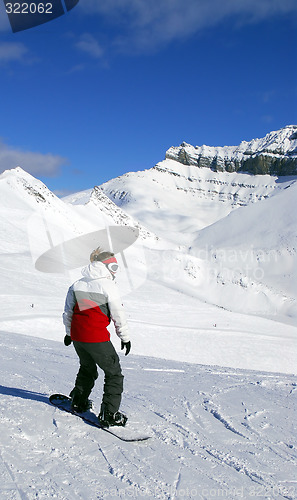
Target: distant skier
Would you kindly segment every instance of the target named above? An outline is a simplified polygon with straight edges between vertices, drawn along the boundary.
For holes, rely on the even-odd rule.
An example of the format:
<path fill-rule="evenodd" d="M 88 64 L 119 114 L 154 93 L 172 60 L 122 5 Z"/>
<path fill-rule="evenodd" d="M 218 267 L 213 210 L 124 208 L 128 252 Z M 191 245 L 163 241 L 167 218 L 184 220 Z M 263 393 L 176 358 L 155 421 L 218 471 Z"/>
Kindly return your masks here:
<path fill-rule="evenodd" d="M 81 271 L 84 276 L 70 287 L 67 294 L 63 316 L 63 320 L 66 330 L 66 334 L 64 338 L 64 343 L 67 347 L 72 341 L 80 361 L 80 368 L 76 377 L 75 386 L 71 392 L 72 406 L 77 412 L 83 412 L 90 408 L 90 402 L 88 398 L 98 377 L 97 364 L 105 373 L 104 390 L 99 418 L 100 423 L 105 426 L 115 425 L 124 426 L 128 418 L 119 411 L 123 386 L 123 377 L 118 356 L 110 340 L 110 334 L 107 328 L 111 320 L 113 320 L 116 332 L 121 340 L 121 349 L 125 349 L 125 356 L 130 352 L 131 346 L 126 318 L 117 288 L 113 281 L 118 267 L 116 259 L 113 253 L 104 251 L 99 247 L 91 253 L 90 258 L 91 263 Z"/>

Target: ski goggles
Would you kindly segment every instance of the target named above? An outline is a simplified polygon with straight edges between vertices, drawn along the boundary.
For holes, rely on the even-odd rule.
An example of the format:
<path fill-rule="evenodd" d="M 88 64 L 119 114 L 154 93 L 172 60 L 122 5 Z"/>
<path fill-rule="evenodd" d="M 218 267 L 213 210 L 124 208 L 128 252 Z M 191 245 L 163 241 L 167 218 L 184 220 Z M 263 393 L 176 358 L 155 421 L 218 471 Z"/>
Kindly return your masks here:
<path fill-rule="evenodd" d="M 111 273 L 114 274 L 116 273 L 119 267 L 119 266 L 115 257 L 110 257 L 112 258 L 107 259 L 103 261 L 102 261 Z"/>

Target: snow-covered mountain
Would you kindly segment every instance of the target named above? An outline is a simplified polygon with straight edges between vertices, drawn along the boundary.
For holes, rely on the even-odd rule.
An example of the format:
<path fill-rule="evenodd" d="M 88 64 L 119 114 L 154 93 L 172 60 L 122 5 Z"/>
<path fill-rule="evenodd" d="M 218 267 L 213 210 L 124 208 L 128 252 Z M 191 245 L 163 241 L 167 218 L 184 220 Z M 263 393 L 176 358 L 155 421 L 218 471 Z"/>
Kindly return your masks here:
<path fill-rule="evenodd" d="M 158 240 L 157 236 L 147 229 L 136 219 L 123 210 L 110 199 L 99 186 L 96 186 L 92 189 L 76 193 L 63 198 L 64 202 L 74 206 L 76 210 L 81 216 L 87 220 L 92 221 L 95 226 L 98 226 L 98 219 L 103 226 L 109 224 L 132 226 L 138 228 L 140 237 L 143 240 L 149 239 Z"/>
<path fill-rule="evenodd" d="M 209 161 L 209 166 L 201 165 L 197 159 L 202 149 L 185 146 L 170 149 L 166 154 L 166 159 L 150 169 L 138 172 L 131 172 L 111 180 L 96 188 L 65 198 L 67 202 L 95 214 L 94 199 L 100 194 L 101 198 L 108 199 L 131 218 L 153 234 L 158 235 L 163 244 L 167 243 L 166 250 L 146 253 L 147 264 L 153 275 L 168 286 L 177 286 L 186 293 L 197 296 L 201 299 L 236 311 L 265 315 L 275 314 L 287 318 L 296 316 L 296 290 L 293 284 L 296 277 L 297 260 L 296 251 L 296 176 L 258 175 L 236 171 L 214 170 L 212 160 L 214 156 L 242 162 L 250 154 L 257 158 L 259 154 L 277 155 L 280 162 L 290 158 L 296 162 L 297 126 L 288 126 L 263 138 L 243 143 L 238 147 L 202 148 Z M 183 155 L 178 154 L 185 148 L 191 153 L 186 163 Z M 108 211 L 114 211 L 104 201 Z"/>
<path fill-rule="evenodd" d="M 292 324 L 296 321 L 296 291 L 294 284 L 296 277 L 296 177 L 282 177 L 234 172 L 215 172 L 210 168 L 184 164 L 172 159 L 167 159 L 148 170 L 129 173 L 89 190 L 73 194 L 62 200 L 58 198 L 42 183 L 19 168 L 4 172 L 0 177 L 0 196 L 2 284 L 12 306 L 16 299 L 14 294 L 18 295 L 18 306 L 24 318 L 19 327 L 21 332 L 28 316 L 28 302 L 35 304 L 55 287 L 55 300 L 46 302 L 47 318 L 51 315 L 48 305 L 58 312 L 68 285 L 79 276 L 80 269 L 67 270 L 66 274 L 46 275 L 34 267 L 37 259 L 51 248 L 55 248 L 64 242 L 111 226 L 132 226 L 139 230 L 139 239 L 123 257 L 119 282 L 125 298 L 134 312 L 133 300 L 142 301 L 140 291 L 147 286 L 151 290 L 165 287 L 167 298 L 177 292 L 178 301 L 189 303 L 190 296 L 199 309 L 206 303 L 210 314 L 216 316 L 216 306 L 235 313 L 252 315 Z M 62 332 L 58 313 L 49 331 L 42 334 L 49 338 L 56 337 L 56 331 Z M 12 324 L 17 315 L 2 313 L 3 325 Z M 143 342 L 153 356 L 154 352 L 144 335 Z M 285 128 L 279 131 L 279 143 L 284 135 Z M 37 331 L 42 323 L 41 314 L 36 324 Z M 153 309 L 162 313 L 154 301 Z M 195 357 L 197 336 L 192 351 Z M 22 293 L 18 292 L 22 276 Z M 14 273 L 17 263 L 18 273 Z M 210 361 L 217 363 L 216 357 Z M 229 315 L 226 324 L 230 324 Z"/>
<path fill-rule="evenodd" d="M 196 237 L 197 231 L 228 215 L 231 211 L 239 207 L 262 200 L 287 186 L 286 182 L 288 178 L 284 176 L 263 174 L 255 175 L 243 171 L 237 172 L 233 169 L 224 168 L 218 169 L 213 168 L 213 157 L 220 158 L 224 161 L 228 158 L 233 161 L 244 162 L 249 154 L 257 157 L 261 154 L 277 155 L 280 162 L 286 162 L 289 158 L 297 166 L 297 126 L 289 126 L 276 132 L 272 132 L 262 139 L 257 139 L 250 142 L 243 142 L 240 146 L 215 148 L 204 146 L 195 148 L 189 145 L 169 149 L 166 154 L 166 159 L 150 169 L 138 172 L 131 172 L 103 184 L 100 188 L 115 204 L 144 224 L 151 231 L 179 245 L 183 244 L 189 246 Z M 74 196 L 78 203 L 80 196 L 82 204 L 92 196 L 92 189 Z M 181 151 L 188 151 L 190 157 L 185 161 Z M 207 161 L 201 163 L 201 150 Z M 72 202 L 71 196 L 67 201 Z"/>
<path fill-rule="evenodd" d="M 153 498 L 171 500 L 179 498 L 220 498 L 237 499 L 268 498 L 294 500 L 296 496 L 297 433 L 295 428 L 297 335 L 295 310 L 296 298 L 296 179 L 234 172 L 215 172 L 209 168 L 182 164 L 174 159 L 167 159 L 150 170 L 127 174 L 95 188 L 60 200 L 42 183 L 19 168 L 0 174 L 0 333 L 1 353 L 0 418 L 1 428 L 0 445 L 1 499 L 113 500 L 130 497 Z M 64 273 L 41 272 L 34 266 L 41 254 L 68 241 L 111 226 L 135 226 L 139 231 L 140 237 L 125 253 L 122 268 L 129 271 L 130 288 L 122 294 L 133 345 L 128 358 L 120 352 L 120 343 L 111 325 L 112 340 L 119 353 L 125 378 L 125 388 L 122 407 L 134 425 L 145 422 L 153 438 L 141 444 L 124 443 L 49 405 L 48 396 L 54 392 L 70 393 L 79 364 L 72 346 L 63 346 L 64 329 L 61 316 L 68 287 L 80 274 L 80 269 L 71 269 Z M 99 377 L 92 394 L 95 412 L 99 411 L 102 393 L 102 377 Z M 122 293 L 124 277 L 120 272 L 118 280 Z"/>

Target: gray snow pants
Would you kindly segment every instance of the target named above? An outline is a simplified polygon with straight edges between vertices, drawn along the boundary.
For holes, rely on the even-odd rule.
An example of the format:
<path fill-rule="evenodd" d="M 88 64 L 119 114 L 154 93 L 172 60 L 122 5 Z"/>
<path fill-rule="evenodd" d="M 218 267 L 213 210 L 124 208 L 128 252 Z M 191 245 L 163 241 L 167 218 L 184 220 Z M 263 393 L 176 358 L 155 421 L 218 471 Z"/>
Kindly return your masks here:
<path fill-rule="evenodd" d="M 94 386 L 95 382 L 98 377 L 97 364 L 104 372 L 104 383 L 102 403 L 107 410 L 113 413 L 117 412 L 120 406 L 123 389 L 123 378 L 119 358 L 114 348 L 113 344 L 109 341 L 97 343 L 88 343 L 73 341 L 74 347 L 79 357 L 80 363 L 80 368 L 75 381 L 75 387 L 83 393 L 84 397 L 88 398 Z"/>

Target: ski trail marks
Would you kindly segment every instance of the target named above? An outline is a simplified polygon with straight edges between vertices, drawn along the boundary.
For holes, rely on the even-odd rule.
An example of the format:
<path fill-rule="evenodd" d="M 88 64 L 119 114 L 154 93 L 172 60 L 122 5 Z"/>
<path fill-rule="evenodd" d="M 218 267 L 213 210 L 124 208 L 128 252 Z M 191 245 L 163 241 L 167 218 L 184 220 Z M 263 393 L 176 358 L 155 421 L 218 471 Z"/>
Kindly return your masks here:
<path fill-rule="evenodd" d="M 246 439 L 248 438 L 240 432 L 241 431 L 236 430 L 232 423 L 228 421 L 227 417 L 223 417 L 219 410 L 214 404 L 213 402 L 207 399 L 205 399 L 203 403 L 203 405 L 206 411 L 211 413 L 210 414 L 219 422 L 229 431 L 230 431 L 235 434 Z"/>
<path fill-rule="evenodd" d="M 57 390 L 63 392 L 71 390 L 77 367 L 77 359 L 70 349 L 63 354 L 60 344 L 42 341 L 42 349 L 39 339 L 13 338 L 9 335 L 2 340 L 2 358 L 0 411 L 1 419 L 1 447 L 3 458 L 13 474 L 13 479 L 0 459 L 0 470 L 3 476 L 0 492 L 5 500 L 44 500 L 52 498 L 70 500 L 137 497 L 176 500 L 182 497 L 211 499 L 216 496 L 236 500 L 235 490 L 242 492 L 241 497 L 248 500 L 252 498 L 297 499 L 296 482 L 297 446 L 293 415 L 296 408 L 296 377 L 239 370 L 215 368 L 134 356 L 124 360 L 128 368 L 122 405 L 123 410 L 136 422 L 144 422 L 153 430 L 154 436 L 150 441 L 136 444 L 117 442 L 110 436 L 86 425 L 77 417 L 57 410 L 46 402 L 45 391 L 49 394 Z M 100 408 L 100 385 L 94 392 L 94 407 Z M 18 349 L 13 349 L 12 343 L 18 345 Z"/>
<path fill-rule="evenodd" d="M 4 457 L 3 450 L 0 453 L 0 469 L 1 483 L 0 488 L 1 496 L 1 500 L 28 500 L 27 496 L 19 485 L 15 478 L 14 474 L 11 469 L 11 468 L 8 464 L 9 459 L 5 460 Z"/>

